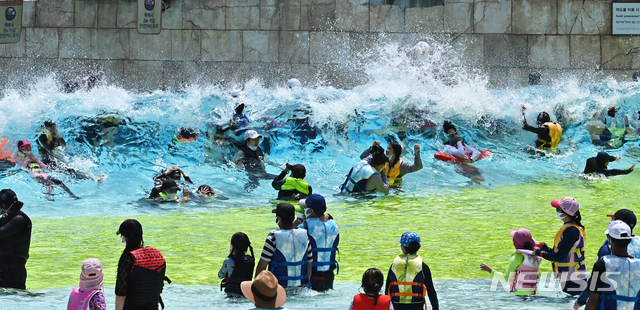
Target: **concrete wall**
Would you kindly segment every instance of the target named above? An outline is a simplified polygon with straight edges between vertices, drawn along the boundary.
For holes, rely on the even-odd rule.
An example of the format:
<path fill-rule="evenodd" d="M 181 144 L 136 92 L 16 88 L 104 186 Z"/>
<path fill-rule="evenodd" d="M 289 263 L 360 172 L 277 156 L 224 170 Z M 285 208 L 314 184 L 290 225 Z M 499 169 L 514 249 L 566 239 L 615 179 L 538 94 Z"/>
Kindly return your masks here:
<path fill-rule="evenodd" d="M 466 65 L 483 68 L 496 87 L 526 85 L 528 72 L 535 69 L 550 79 L 571 75 L 583 79 L 612 74 L 621 80 L 629 79 L 632 72 L 640 67 L 640 36 L 611 36 L 611 0 L 258 0 L 173 0 L 163 16 L 161 35 L 138 35 L 136 29 L 136 2 L 131 0 L 40 0 L 24 2 L 21 42 L 0 45 L 1 86 L 28 84 L 29 78 L 55 72 L 59 81 L 86 76 L 97 71 L 103 72 L 109 82 L 134 90 L 170 89 L 179 90 L 189 84 L 204 84 L 219 80 L 241 82 L 253 77 L 261 77 L 266 85 L 283 84 L 290 76 L 312 83 L 319 81 L 346 88 L 366 82 L 367 77 L 353 60 L 364 50 L 394 41 L 408 48 L 427 37 L 466 47 Z"/>

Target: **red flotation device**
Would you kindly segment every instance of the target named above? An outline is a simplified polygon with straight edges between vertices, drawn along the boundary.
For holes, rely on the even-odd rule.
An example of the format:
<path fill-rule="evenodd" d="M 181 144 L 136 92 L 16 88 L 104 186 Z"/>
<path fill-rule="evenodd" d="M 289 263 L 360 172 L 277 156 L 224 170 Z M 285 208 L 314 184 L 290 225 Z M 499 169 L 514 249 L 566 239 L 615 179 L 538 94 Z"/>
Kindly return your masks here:
<path fill-rule="evenodd" d="M 451 155 L 440 152 L 436 152 L 434 156 L 437 159 L 447 162 L 464 162 L 464 160 Z M 484 150 L 480 151 L 481 155 L 480 156 L 477 160 L 483 159 L 490 156 L 493 152 L 490 150 Z M 470 154 L 465 154 L 465 159 L 470 159 Z"/>
<path fill-rule="evenodd" d="M 13 153 L 10 148 L 7 148 L 7 145 L 8 139 L 4 138 L 0 138 L 0 160 L 7 160 L 11 162 L 15 162 L 15 159 L 13 159 Z"/>

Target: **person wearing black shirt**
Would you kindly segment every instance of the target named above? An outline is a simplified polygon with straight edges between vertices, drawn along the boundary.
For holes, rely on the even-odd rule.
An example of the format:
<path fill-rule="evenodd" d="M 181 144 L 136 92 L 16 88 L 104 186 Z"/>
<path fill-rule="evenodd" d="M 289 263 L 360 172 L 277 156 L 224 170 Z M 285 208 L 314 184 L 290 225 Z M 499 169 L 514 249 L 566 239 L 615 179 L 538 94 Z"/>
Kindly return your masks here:
<path fill-rule="evenodd" d="M 21 211 L 23 203 L 19 201 L 15 193 L 10 189 L 4 189 L 0 191 L 0 209 L 2 213 L 2 219 L 0 219 L 0 287 L 22 289 L 26 289 L 26 283 L 27 273 L 25 265 L 29 256 L 29 252 L 32 227 L 32 223 L 29 217 Z"/>

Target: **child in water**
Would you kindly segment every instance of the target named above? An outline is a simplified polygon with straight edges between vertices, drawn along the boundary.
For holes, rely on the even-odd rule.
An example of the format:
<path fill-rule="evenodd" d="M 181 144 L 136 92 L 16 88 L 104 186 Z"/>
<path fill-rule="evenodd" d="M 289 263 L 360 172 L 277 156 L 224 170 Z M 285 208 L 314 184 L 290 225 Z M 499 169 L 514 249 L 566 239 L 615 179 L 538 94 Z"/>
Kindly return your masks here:
<path fill-rule="evenodd" d="M 370 309 L 386 309 L 393 310 L 394 308 L 389 295 L 380 295 L 384 280 L 383 272 L 376 268 L 370 268 L 363 273 L 361 288 L 365 291 L 355 296 L 350 305 L 349 310 Z"/>
<path fill-rule="evenodd" d="M 218 273 L 218 277 L 222 279 L 221 290 L 223 286 L 228 297 L 244 297 L 240 285 L 244 281 L 250 281 L 252 280 L 255 263 L 255 256 L 249 239 L 247 235 L 241 232 L 237 232 L 232 236 L 229 256 L 224 260 L 223 265 Z M 248 248 L 252 252 L 250 256 L 245 254 Z"/>
<path fill-rule="evenodd" d="M 90 258 L 85 260 L 82 266 L 82 270 L 80 276 L 80 284 L 74 289 L 69 297 L 68 305 L 67 309 L 107 310 L 105 299 L 103 292 L 103 268 L 100 261 L 96 258 Z"/>
<path fill-rule="evenodd" d="M 517 295 L 535 295 L 540 272 L 539 269 L 541 258 L 533 254 L 533 250 L 536 243 L 529 230 L 522 228 L 516 231 L 512 231 L 510 235 L 513 239 L 513 243 L 516 250 L 514 254 L 510 257 L 507 272 L 509 279 L 510 291 Z M 505 279 L 503 274 L 495 270 L 483 262 L 480 266 L 481 270 L 489 272 L 493 278 L 504 281 Z"/>
<path fill-rule="evenodd" d="M 24 170 L 28 172 L 32 178 L 46 187 L 46 199 L 53 200 L 51 193 L 53 189 L 53 185 L 58 185 L 68 193 L 70 197 L 77 199 L 80 197 L 75 196 L 67 186 L 61 181 L 50 176 L 44 171 L 47 167 L 39 158 L 32 153 L 32 146 L 28 141 L 23 139 L 18 142 L 18 151 L 14 157 L 15 162 Z"/>

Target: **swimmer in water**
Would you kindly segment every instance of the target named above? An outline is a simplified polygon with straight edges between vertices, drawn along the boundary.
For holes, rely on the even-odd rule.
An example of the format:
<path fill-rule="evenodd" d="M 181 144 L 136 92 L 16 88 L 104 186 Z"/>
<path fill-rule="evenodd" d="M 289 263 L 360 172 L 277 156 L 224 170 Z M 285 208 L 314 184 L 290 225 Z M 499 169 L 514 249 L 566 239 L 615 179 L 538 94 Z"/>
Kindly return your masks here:
<path fill-rule="evenodd" d="M 190 193 L 185 187 L 183 190 L 183 197 L 179 198 L 177 194 L 180 189 L 174 180 L 168 179 L 164 181 L 163 180 L 160 190 L 157 194 L 152 193 L 147 199 L 152 199 L 159 202 L 172 202 L 185 203 L 190 201 L 189 197 Z"/>
<path fill-rule="evenodd" d="M 635 169 L 635 164 L 628 169 L 608 169 L 609 162 L 614 161 L 619 161 L 621 157 L 617 156 L 612 156 L 605 152 L 599 152 L 596 157 L 592 157 L 587 159 L 585 168 L 583 174 L 600 174 L 606 176 L 611 176 L 622 175 L 631 173 Z"/>
<path fill-rule="evenodd" d="M 15 155 L 14 160 L 22 169 L 28 172 L 33 179 L 45 186 L 47 199 L 53 200 L 51 193 L 53 189 L 53 185 L 58 185 L 68 193 L 71 198 L 80 199 L 70 191 L 71 190 L 61 181 L 52 177 L 45 172 L 46 166 L 39 158 L 32 153 L 32 146 L 28 141 L 23 139 L 18 142 L 18 151 Z"/>
<path fill-rule="evenodd" d="M 521 108 L 523 116 L 523 129 L 537 134 L 538 138 L 536 141 L 536 148 L 550 150 L 556 149 L 559 142 L 562 136 L 563 131 L 561 125 L 555 122 L 551 122 L 549 114 L 543 111 L 538 114 L 536 127 L 529 125 L 528 124 L 524 113 L 526 109 L 525 105 L 521 105 Z"/>
<path fill-rule="evenodd" d="M 460 159 L 470 162 L 476 161 L 481 155 L 479 151 L 471 146 L 463 143 L 457 133 L 456 127 L 449 121 L 445 121 L 443 125 L 444 131 L 448 138 L 448 140 L 444 143 L 447 149 L 448 153 Z M 468 160 L 466 156 L 469 156 Z"/>
<path fill-rule="evenodd" d="M 417 144 L 414 145 L 414 164 L 402 160 L 402 147 L 398 142 L 393 142 L 388 145 L 385 153 L 389 158 L 389 162 L 385 164 L 384 173 L 387 175 L 389 186 L 399 186 L 402 181 L 402 177 L 407 174 L 421 170 L 423 166 L 420 156 L 420 146 Z M 372 148 L 376 145 L 380 146 L 381 142 L 376 140 L 371 147 L 365 150 L 360 156 L 361 160 L 370 156 Z"/>
<path fill-rule="evenodd" d="M 341 192 L 345 192 L 348 194 L 360 194 L 378 191 L 386 195 L 388 194 L 390 188 L 387 177 L 384 171 L 385 164 L 389 162 L 384 150 L 380 145 L 371 146 L 371 151 L 372 155 L 361 161 L 351 168 L 344 183 L 340 186 Z"/>
<path fill-rule="evenodd" d="M 38 150 L 42 158 L 42 162 L 51 170 L 58 170 L 66 172 L 74 176 L 78 179 L 91 179 L 98 183 L 102 183 L 107 177 L 106 175 L 95 176 L 84 173 L 68 166 L 68 164 L 64 160 L 64 156 L 61 156 L 66 144 L 65 140 L 62 138 L 55 122 L 50 120 L 44 122 L 44 128 L 41 130 L 45 131 L 37 137 L 37 142 Z"/>

